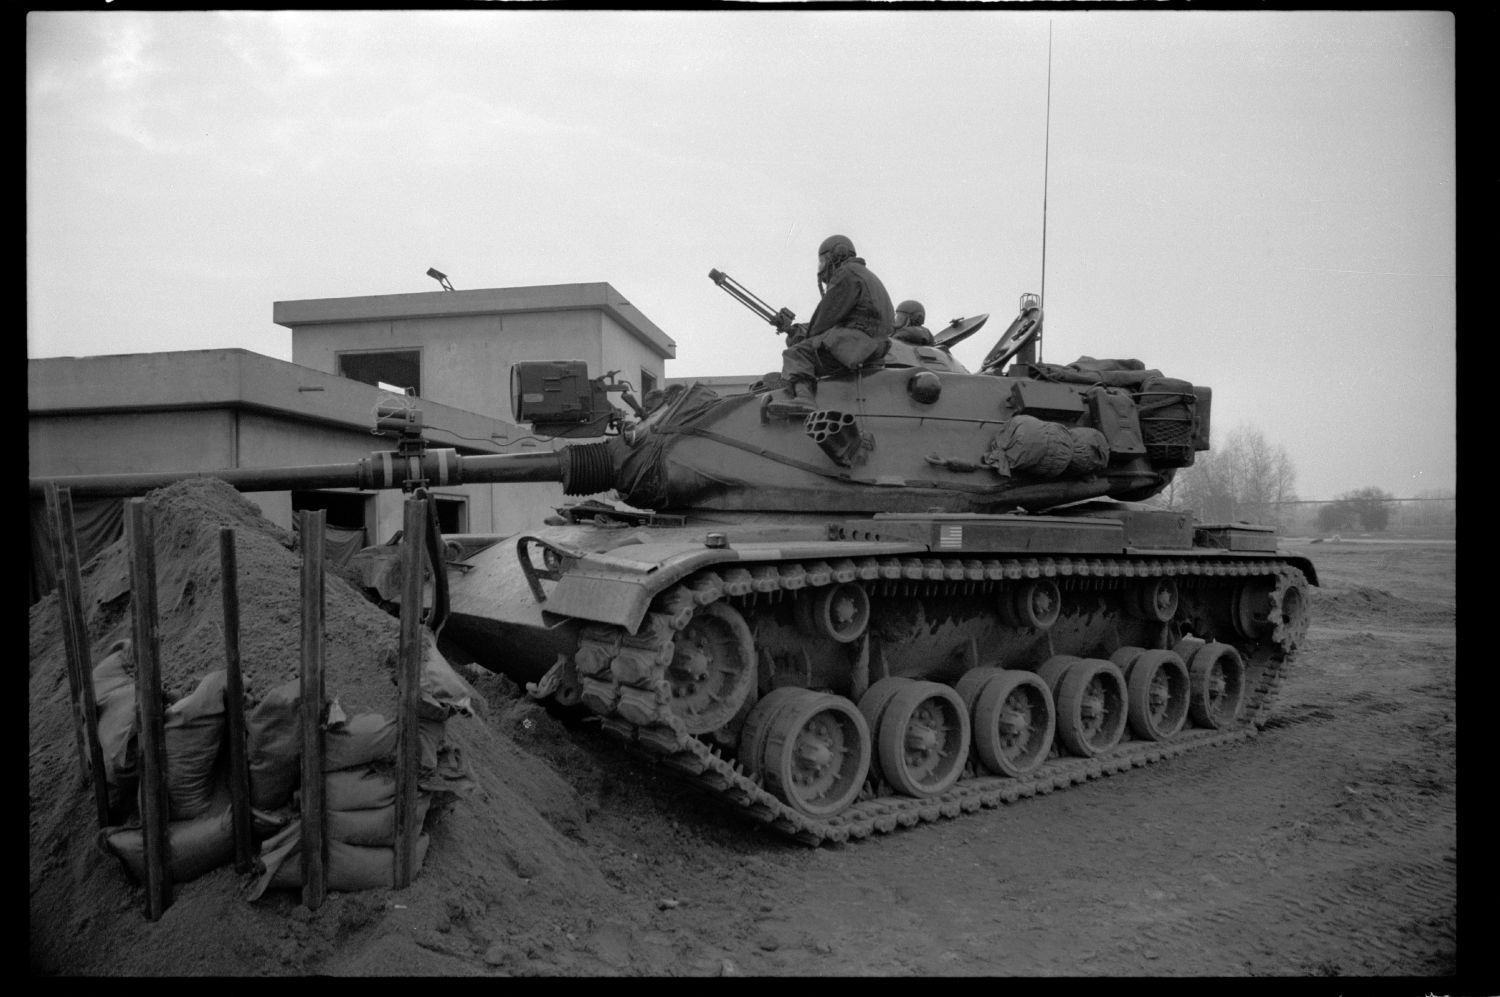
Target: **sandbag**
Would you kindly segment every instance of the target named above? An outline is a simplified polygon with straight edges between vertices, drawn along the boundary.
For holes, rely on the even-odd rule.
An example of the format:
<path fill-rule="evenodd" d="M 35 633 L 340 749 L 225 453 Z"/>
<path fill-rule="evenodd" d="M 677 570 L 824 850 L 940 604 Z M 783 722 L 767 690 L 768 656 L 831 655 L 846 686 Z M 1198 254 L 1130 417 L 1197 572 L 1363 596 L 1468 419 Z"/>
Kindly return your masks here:
<path fill-rule="evenodd" d="M 256 705 L 247 718 L 248 745 L 252 806 L 262 810 L 275 810 L 285 805 L 300 781 L 301 734 L 299 713 L 300 705 L 300 680 L 294 679 L 274 688 Z"/>
<path fill-rule="evenodd" d="M 112 785 L 117 784 L 121 775 L 135 772 L 137 757 L 137 708 L 135 683 L 128 681 L 125 685 L 115 687 L 105 695 L 96 698 L 96 731 L 104 757 L 106 780 Z"/>
<path fill-rule="evenodd" d="M 439 750 L 437 766 L 431 770 L 423 770 L 419 778 L 418 785 L 420 790 L 463 797 L 477 788 L 477 782 L 473 777 L 472 771 L 458 747 L 453 745 L 444 745 Z"/>
<path fill-rule="evenodd" d="M 109 795 L 109 806 L 113 809 L 132 798 L 136 790 L 138 753 L 136 687 L 125 666 L 130 660 L 132 645 L 128 638 L 113 642 L 106 650 L 105 657 L 92 669 L 96 715 L 96 730 L 104 762 L 104 773 Z"/>
<path fill-rule="evenodd" d="M 345 891 L 394 887 L 394 848 L 361 846 L 330 838 L 328 842 L 328 858 L 325 868 L 327 889 Z M 257 865 L 259 873 L 247 896 L 253 902 L 270 889 L 300 889 L 302 884 L 300 853 L 302 824 L 298 820 L 264 843 Z M 429 842 L 429 835 L 421 834 L 416 841 L 413 877 L 421 872 Z"/>
<path fill-rule="evenodd" d="M 371 847 L 380 846 L 389 847 L 394 845 L 396 808 L 394 804 L 376 809 L 348 810 L 329 810 L 326 815 L 326 831 L 330 839 L 350 844 Z M 419 829 L 424 823 L 431 804 L 431 796 L 426 793 L 419 793 L 416 806 L 416 825 Z"/>
<path fill-rule="evenodd" d="M 474 715 L 473 700 L 479 696 L 452 667 L 438 648 L 436 635 L 424 627 L 422 631 L 424 644 L 419 681 L 420 695 L 417 714 L 424 719 L 445 720 L 455 714 Z"/>
<path fill-rule="evenodd" d="M 255 862 L 257 878 L 247 894 L 247 899 L 252 901 L 258 899 L 282 873 L 290 858 L 292 882 L 282 882 L 283 887 L 300 887 L 300 868 L 294 857 L 298 854 L 301 837 L 301 820 L 292 820 L 281 831 L 262 842 L 261 851 Z"/>
<path fill-rule="evenodd" d="M 346 811 L 372 809 L 391 805 L 395 802 L 396 782 L 394 775 L 388 770 L 382 771 L 370 766 L 325 773 L 325 784 L 324 806 L 328 811 L 337 810 Z"/>
<path fill-rule="evenodd" d="M 338 781 L 337 791 L 356 793 L 367 799 L 374 799 L 378 794 L 371 782 L 372 776 L 363 772 L 373 762 L 387 762 L 394 767 L 398 725 L 381 717 L 378 729 L 373 721 L 360 718 L 380 715 L 362 714 L 356 717 L 365 733 L 365 749 L 334 752 L 335 738 L 331 729 L 325 737 L 326 764 L 324 773 L 345 772 Z M 445 743 L 447 721 L 418 717 L 419 770 L 419 785 L 429 789 L 425 782 L 441 769 L 445 771 L 432 788 L 442 788 L 444 778 L 468 775 L 456 750 Z M 393 767 L 384 767 L 376 771 L 375 780 L 389 778 L 392 788 L 394 784 Z M 360 803 L 360 809 L 379 804 Z M 350 775 L 348 770 L 361 770 L 357 775 Z M 364 755 L 370 756 L 363 761 L 357 761 Z M 350 760 L 353 764 L 336 764 Z"/>
<path fill-rule="evenodd" d="M 168 795 L 172 820 L 181 820 L 201 816 L 210 807 L 213 791 L 213 771 L 225 739 L 227 724 L 225 701 L 227 671 L 220 669 L 206 675 L 195 690 L 166 709 L 164 723 Z"/>
<path fill-rule="evenodd" d="M 169 822 L 167 828 L 169 857 L 167 865 L 172 883 L 187 882 L 233 860 L 235 847 L 231 806 L 227 806 L 196 818 Z M 144 830 L 140 826 L 116 829 L 107 829 L 102 833 L 103 843 L 108 853 L 118 858 L 136 882 L 146 882 Z"/>
<path fill-rule="evenodd" d="M 393 760 L 396 751 L 398 726 L 394 720 L 387 720 L 383 715 L 371 712 L 358 714 L 326 729 L 324 736 L 324 771 L 329 772 L 361 766 L 380 760 Z"/>
<path fill-rule="evenodd" d="M 438 763 L 438 754 L 444 742 L 447 721 L 419 718 L 420 770 L 424 772 L 434 769 Z"/>
<path fill-rule="evenodd" d="M 134 680 L 125 667 L 130 660 L 132 643 L 128 638 L 114 641 L 105 651 L 105 657 L 91 670 L 96 704 L 120 688 L 129 686 L 134 690 Z"/>

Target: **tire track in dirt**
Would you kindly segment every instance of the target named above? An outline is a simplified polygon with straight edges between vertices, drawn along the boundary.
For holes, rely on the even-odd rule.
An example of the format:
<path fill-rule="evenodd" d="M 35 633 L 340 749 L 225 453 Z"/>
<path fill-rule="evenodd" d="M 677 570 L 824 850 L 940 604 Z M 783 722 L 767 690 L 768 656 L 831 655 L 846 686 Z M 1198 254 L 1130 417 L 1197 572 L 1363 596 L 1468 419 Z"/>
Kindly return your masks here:
<path fill-rule="evenodd" d="M 1455 911 L 1456 866 L 1441 860 L 1394 862 L 1383 856 L 1331 871 L 1323 861 L 1266 879 L 1254 894 L 1192 904 L 1163 914 L 1139 934 L 1142 940 L 1166 951 L 1187 936 L 1213 939 L 1222 972 L 1280 974 L 1288 971 L 1287 957 L 1292 954 L 1298 963 L 1291 968 L 1318 975 L 1431 975 L 1453 972 L 1454 964 L 1433 951 L 1453 947 L 1451 927 Z"/>

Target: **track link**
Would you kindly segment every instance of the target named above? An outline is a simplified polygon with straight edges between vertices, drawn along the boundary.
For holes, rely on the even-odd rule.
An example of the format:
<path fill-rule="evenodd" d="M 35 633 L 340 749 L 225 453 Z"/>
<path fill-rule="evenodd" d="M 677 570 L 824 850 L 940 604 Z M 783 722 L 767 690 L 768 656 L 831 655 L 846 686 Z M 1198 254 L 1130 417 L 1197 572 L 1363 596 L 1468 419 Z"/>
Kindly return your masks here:
<path fill-rule="evenodd" d="M 803 843 L 844 842 L 999 806 L 1207 748 L 1240 742 L 1255 735 L 1267 720 L 1285 668 L 1306 630 L 1306 581 L 1301 571 L 1274 557 L 1250 559 L 1132 558 L 965 559 L 903 556 L 806 561 L 699 572 L 662 593 L 636 634 L 611 626 L 585 625 L 572 662 L 585 705 L 601 716 L 603 731 L 671 768 L 745 815 Z M 831 819 L 812 818 L 785 804 L 703 738 L 689 734 L 673 709 L 667 670 L 673 658 L 673 640 L 700 607 L 724 598 L 816 587 L 855 580 L 919 582 L 938 595 L 947 587 L 1042 577 L 1116 579 L 1170 576 L 1189 583 L 1193 577 L 1275 576 L 1270 599 L 1273 634 L 1245 656 L 1247 693 L 1237 726 L 1227 729 L 1186 729 L 1164 741 L 1125 741 L 1095 758 L 1054 757 L 1023 778 L 996 776 L 971 768 L 949 792 L 925 799 L 893 795 L 858 801 Z"/>

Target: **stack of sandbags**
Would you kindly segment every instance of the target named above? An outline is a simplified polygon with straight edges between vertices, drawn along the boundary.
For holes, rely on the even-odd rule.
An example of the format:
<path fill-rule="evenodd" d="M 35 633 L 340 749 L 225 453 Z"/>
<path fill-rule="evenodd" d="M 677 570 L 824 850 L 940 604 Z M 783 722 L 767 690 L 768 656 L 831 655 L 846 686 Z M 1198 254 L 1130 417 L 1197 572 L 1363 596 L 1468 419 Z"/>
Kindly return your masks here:
<path fill-rule="evenodd" d="M 325 870 L 328 889 L 346 891 L 394 886 L 396 722 L 374 712 L 345 717 L 335 701 L 330 707 L 325 731 L 324 794 L 328 853 Z M 300 888 L 302 827 L 294 791 L 300 776 L 300 739 L 295 682 L 274 690 L 252 714 L 250 721 L 252 794 L 258 807 L 285 812 L 288 820 L 282 830 L 264 842 L 257 866 L 257 879 L 248 896 L 252 900 L 275 888 Z M 475 784 L 457 746 L 446 742 L 446 722 L 455 715 L 473 715 L 473 692 L 437 649 L 435 636 L 425 629 L 418 704 L 420 759 L 418 783 L 417 825 L 420 829 L 435 798 L 466 795 Z M 413 876 L 421 870 L 429 842 L 425 832 L 417 838 Z"/>
<path fill-rule="evenodd" d="M 397 724 L 377 713 L 365 713 L 346 718 L 334 702 L 325 731 L 324 798 L 328 851 L 325 867 L 327 888 L 348 891 L 394 886 L 396 781 L 393 764 L 397 742 Z M 282 830 L 264 842 L 258 863 L 257 878 L 248 898 L 254 900 L 270 888 L 299 888 L 302 883 L 301 861 L 302 821 L 292 818 Z M 431 803 L 431 793 L 420 792 L 417 801 L 417 827 L 421 828 Z M 425 832 L 417 838 L 414 874 L 422 867 L 429 841 Z"/>
<path fill-rule="evenodd" d="M 227 779 L 225 688 L 228 674 L 222 669 L 207 674 L 193 692 L 167 707 L 164 715 L 165 777 L 169 807 L 167 831 L 169 875 L 174 882 L 188 881 L 234 859 L 232 811 Z M 101 831 L 101 843 L 107 853 L 115 855 L 139 882 L 145 879 L 144 834 L 138 811 L 126 825 Z M 113 702 L 100 705 L 100 741 L 105 746 L 105 718 L 110 718 L 111 742 L 117 742 L 115 714 L 121 707 Z M 96 671 L 96 695 L 100 689 L 99 672 L 104 669 L 106 682 L 117 679 L 108 657 Z M 135 721 L 134 682 L 130 686 L 131 728 Z M 128 655 L 128 642 L 119 642 L 110 650 Z M 107 773 L 112 750 L 106 746 Z M 118 698 L 123 686 L 108 694 Z"/>
<path fill-rule="evenodd" d="M 329 888 L 344 891 L 391 886 L 394 845 L 396 723 L 373 711 L 346 717 L 335 698 L 327 707 L 324 736 Z M 186 882 L 234 859 L 234 842 L 227 753 L 226 672 L 220 669 L 205 676 L 194 691 L 165 710 L 166 783 L 170 807 L 168 830 L 169 870 L 173 882 Z M 300 815 L 301 750 L 300 681 L 291 680 L 271 690 L 249 709 L 246 722 L 251 801 L 257 839 L 264 839 L 251 900 L 273 887 L 300 887 Z M 418 825 L 420 829 L 434 798 L 466 795 L 475 784 L 457 746 L 446 743 L 446 722 L 455 715 L 473 715 L 473 691 L 438 651 L 435 637 L 425 630 L 418 710 L 420 754 Z M 135 687 L 125 670 L 130 641 L 118 641 L 94 672 L 100 732 L 110 787 L 122 786 L 126 801 L 134 796 L 138 779 Z M 144 881 L 144 834 L 137 811 L 124 825 L 101 831 L 100 846 L 119 859 L 138 881 Z M 420 868 L 428 843 L 424 833 L 418 839 L 416 870 Z"/>

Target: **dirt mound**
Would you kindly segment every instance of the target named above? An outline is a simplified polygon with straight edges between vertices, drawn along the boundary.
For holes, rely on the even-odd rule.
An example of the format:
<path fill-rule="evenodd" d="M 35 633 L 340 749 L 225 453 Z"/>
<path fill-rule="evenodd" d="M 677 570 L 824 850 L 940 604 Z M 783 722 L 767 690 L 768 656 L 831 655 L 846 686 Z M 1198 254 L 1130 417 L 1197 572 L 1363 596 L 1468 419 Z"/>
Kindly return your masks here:
<path fill-rule="evenodd" d="M 1309 589 L 1312 617 L 1321 625 L 1338 625 L 1356 621 L 1383 620 L 1391 624 L 1413 624 L 1423 626 L 1452 626 L 1456 618 L 1454 606 L 1400 597 L 1387 591 L 1362 585 L 1353 585 L 1346 587 L 1326 587 Z"/>
<path fill-rule="evenodd" d="M 479 696 L 480 717 L 449 721 L 446 737 L 461 750 L 479 785 L 471 795 L 434 811 L 427 823 L 432 842 L 422 873 L 409 890 L 332 894 L 317 913 L 305 910 L 294 891 L 278 891 L 253 904 L 240 896 L 248 882 L 227 866 L 176 888 L 173 904 L 158 923 L 144 919 L 142 891 L 96 846 L 94 809 L 76 757 L 56 597 L 33 606 L 30 621 L 30 962 L 33 972 L 74 974 L 453 973 L 525 969 L 533 952 L 551 952 L 553 934 L 566 938 L 568 911 L 609 912 L 623 903 L 576 840 L 589 812 L 576 791 L 547 765 L 516 745 L 485 713 L 535 709 L 514 701 L 515 686 L 491 681 L 480 684 L 498 700 L 487 705 Z M 289 534 L 263 519 L 254 505 L 217 479 L 196 479 L 149 495 L 155 544 L 163 690 L 174 700 L 223 663 L 218 528 L 236 528 L 243 670 L 252 696 L 298 676 L 300 641 L 300 558 Z M 390 664 L 400 625 L 330 572 L 325 583 L 325 688 L 350 714 L 370 710 L 394 716 L 395 686 Z M 130 632 L 129 556 L 122 539 L 85 566 L 83 600 L 93 655 Z M 548 958 L 555 972 L 610 971 L 609 962 L 583 943 L 567 959 Z"/>

